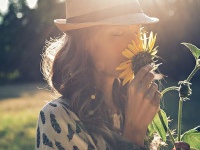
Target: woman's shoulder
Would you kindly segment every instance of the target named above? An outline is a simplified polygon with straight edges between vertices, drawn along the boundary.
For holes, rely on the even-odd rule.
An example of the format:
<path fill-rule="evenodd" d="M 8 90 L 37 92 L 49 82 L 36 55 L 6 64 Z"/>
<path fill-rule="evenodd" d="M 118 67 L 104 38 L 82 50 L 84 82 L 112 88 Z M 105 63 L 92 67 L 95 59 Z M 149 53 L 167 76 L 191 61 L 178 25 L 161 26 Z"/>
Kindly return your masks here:
<path fill-rule="evenodd" d="M 38 121 L 38 126 L 42 127 L 45 129 L 53 129 L 58 133 L 59 131 L 60 133 L 62 128 L 69 128 L 65 131 L 69 132 L 73 130 L 79 131 L 80 130 L 86 132 L 87 132 L 86 129 L 83 124 L 80 120 L 78 116 L 72 109 L 65 99 L 59 98 L 58 98 L 47 103 L 40 111 Z"/>
<path fill-rule="evenodd" d="M 49 117 L 59 116 L 61 118 L 69 120 L 80 121 L 80 120 L 76 114 L 72 109 L 68 103 L 67 100 L 66 100 L 62 98 L 58 98 L 53 100 L 52 100 L 45 104 L 43 108 L 40 111 L 40 113 L 41 119 L 45 117 L 42 116 L 49 115 L 51 116 Z"/>
<path fill-rule="evenodd" d="M 39 149 L 47 149 L 52 150 L 56 148 L 60 149 L 64 149 L 64 147 L 70 149 L 77 149 L 77 147 L 84 148 L 82 149 L 86 150 L 90 143 L 94 144 L 91 137 L 90 136 L 83 124 L 67 102 L 63 99 L 62 98 L 58 98 L 47 103 L 40 111 L 38 120 L 37 125 L 37 129 L 36 148 Z"/>

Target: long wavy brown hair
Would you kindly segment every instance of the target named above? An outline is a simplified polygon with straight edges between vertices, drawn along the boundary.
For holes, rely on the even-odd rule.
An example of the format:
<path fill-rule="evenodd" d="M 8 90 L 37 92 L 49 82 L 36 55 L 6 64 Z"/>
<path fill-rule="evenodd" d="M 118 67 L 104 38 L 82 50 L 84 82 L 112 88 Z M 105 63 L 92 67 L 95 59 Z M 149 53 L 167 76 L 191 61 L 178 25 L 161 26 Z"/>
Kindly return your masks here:
<path fill-rule="evenodd" d="M 42 60 L 41 67 L 44 78 L 49 84 L 53 91 L 60 94 L 65 101 L 70 105 L 72 109 L 78 116 L 83 123 L 88 132 L 102 135 L 107 142 L 115 149 L 120 149 L 124 149 L 124 144 L 122 148 L 119 141 L 115 136 L 111 118 L 108 112 L 108 109 L 105 104 L 106 99 L 100 89 L 96 89 L 94 78 L 93 70 L 94 68 L 92 60 L 88 52 L 85 44 L 92 37 L 93 33 L 98 27 L 92 27 L 82 29 L 70 31 L 58 38 L 52 39 L 46 42 L 46 46 L 42 55 Z M 122 113 L 122 116 L 124 116 L 124 111 L 127 98 L 126 95 L 127 87 L 122 85 L 120 79 L 115 79 L 112 92 L 113 98 L 115 104 Z M 159 148 L 160 141 L 156 140 L 158 146 Z M 95 100 L 90 96 L 95 95 Z M 155 146 L 156 144 L 151 145 Z"/>
<path fill-rule="evenodd" d="M 58 93 L 62 95 L 63 99 L 67 101 L 83 123 L 87 130 L 91 133 L 95 133 L 100 134 L 113 143 L 114 142 L 112 134 L 111 118 L 109 117 L 108 110 L 106 107 L 105 102 L 104 96 L 100 89 L 96 89 L 95 86 L 93 70 L 94 68 L 91 58 L 86 48 L 85 44 L 89 38 L 92 38 L 92 34 L 91 30 L 95 30 L 95 26 L 93 29 L 89 28 L 81 29 L 68 32 L 59 38 L 52 39 L 46 43 L 45 50 L 43 54 L 42 65 L 42 72 L 45 78 L 53 90 Z M 116 79 L 113 85 L 113 98 L 117 107 L 124 113 L 125 98 L 125 94 L 126 90 L 120 84 L 120 80 Z M 95 99 L 93 100 L 90 95 L 95 95 Z"/>

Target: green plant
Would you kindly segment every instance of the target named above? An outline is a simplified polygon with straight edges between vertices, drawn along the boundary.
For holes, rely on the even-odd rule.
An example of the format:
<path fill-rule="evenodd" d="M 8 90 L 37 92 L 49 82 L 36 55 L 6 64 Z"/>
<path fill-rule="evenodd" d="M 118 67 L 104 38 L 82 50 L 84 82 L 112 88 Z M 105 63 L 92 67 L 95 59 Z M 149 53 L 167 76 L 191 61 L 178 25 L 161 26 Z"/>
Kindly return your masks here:
<path fill-rule="evenodd" d="M 179 92 L 179 99 L 178 118 L 178 128 L 177 130 L 178 134 L 176 138 L 175 139 L 171 131 L 168 126 L 168 122 L 166 113 L 162 110 L 159 110 L 158 114 L 157 114 L 152 122 L 148 128 L 150 137 L 154 132 L 157 132 L 160 136 L 162 139 L 162 140 L 166 142 L 167 133 L 168 133 L 173 145 L 175 145 L 175 141 L 182 141 L 188 143 L 193 150 L 200 150 L 200 126 L 194 128 L 186 132 L 181 135 L 182 119 L 183 106 L 183 102 L 189 99 L 188 96 L 192 94 L 192 91 L 190 87 L 191 83 L 190 82 L 192 78 L 195 74 L 200 68 L 200 49 L 196 47 L 196 46 L 189 43 L 181 43 L 184 45 L 190 50 L 194 57 L 196 61 L 196 64 L 194 68 L 188 77 L 188 78 L 183 81 L 179 81 L 177 86 L 168 87 L 161 92 L 161 93 L 163 97 L 166 92 L 174 90 Z"/>

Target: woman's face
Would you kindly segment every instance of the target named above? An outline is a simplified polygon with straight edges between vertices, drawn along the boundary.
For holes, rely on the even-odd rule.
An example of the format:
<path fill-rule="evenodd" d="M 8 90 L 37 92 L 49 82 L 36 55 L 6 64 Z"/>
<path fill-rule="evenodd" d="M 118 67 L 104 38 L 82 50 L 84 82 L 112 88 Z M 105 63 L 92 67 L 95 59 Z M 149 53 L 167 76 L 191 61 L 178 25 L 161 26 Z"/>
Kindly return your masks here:
<path fill-rule="evenodd" d="M 117 77 L 119 74 L 115 69 L 121 62 L 125 60 L 124 56 L 123 58 L 122 51 L 127 48 L 127 45 L 137 38 L 140 30 L 140 26 L 138 25 L 133 25 L 131 26 L 106 26 L 94 27 L 90 33 L 90 37 L 86 44 L 87 44 L 87 48 L 94 64 L 95 69 L 98 73 L 102 73 L 106 75 Z"/>

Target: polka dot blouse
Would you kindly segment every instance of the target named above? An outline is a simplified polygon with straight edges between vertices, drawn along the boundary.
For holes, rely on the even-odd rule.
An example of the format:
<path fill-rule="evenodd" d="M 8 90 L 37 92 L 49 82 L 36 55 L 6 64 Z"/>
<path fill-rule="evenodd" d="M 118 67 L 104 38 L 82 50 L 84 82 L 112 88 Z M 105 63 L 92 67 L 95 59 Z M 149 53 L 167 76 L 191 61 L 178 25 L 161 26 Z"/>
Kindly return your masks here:
<path fill-rule="evenodd" d="M 113 150 L 112 146 L 107 143 L 106 142 L 101 135 L 92 135 L 88 133 L 84 127 L 84 126 L 78 117 L 71 109 L 69 106 L 63 99 L 59 98 L 48 103 L 44 106 L 40 112 L 37 124 L 36 133 L 36 144 L 35 146 L 36 150 Z M 120 142 L 122 143 L 118 148 L 121 150 L 140 150 L 147 149 L 142 147 L 141 147 L 129 142 Z"/>

